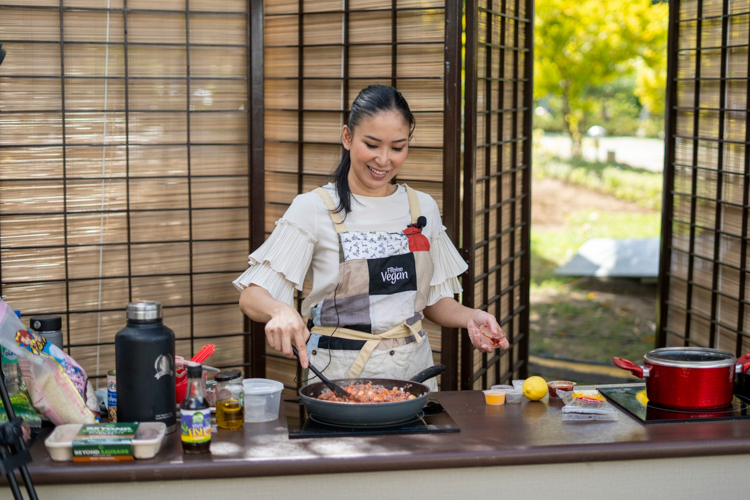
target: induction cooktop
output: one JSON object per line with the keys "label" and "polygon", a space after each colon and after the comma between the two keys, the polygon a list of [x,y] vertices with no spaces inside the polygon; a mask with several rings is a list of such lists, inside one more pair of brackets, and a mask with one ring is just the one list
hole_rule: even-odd
{"label": "induction cooktop", "polygon": [[435,400],[430,400],[419,414],[404,422],[392,425],[371,425],[351,426],[327,423],[307,413],[306,407],[296,398],[284,400],[284,409],[287,420],[289,439],[308,438],[360,436],[435,433],[448,433],[459,432],[460,429],[444,408]]}
{"label": "induction cooktop", "polygon": [[750,418],[750,399],[740,395],[735,394],[731,404],[717,409],[688,409],[676,410],[657,406],[650,402],[643,404],[648,401],[645,397],[646,390],[645,385],[621,387],[604,387],[598,388],[599,392],[609,401],[637,421],[645,424],[679,422],[723,420],[743,419]]}

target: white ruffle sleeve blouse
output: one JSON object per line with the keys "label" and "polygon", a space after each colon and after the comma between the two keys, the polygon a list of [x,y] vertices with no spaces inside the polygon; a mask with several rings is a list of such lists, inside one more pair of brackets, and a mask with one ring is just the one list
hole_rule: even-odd
{"label": "white ruffle sleeve blouse", "polygon": [[[330,215],[318,193],[310,192],[296,197],[284,216],[276,222],[276,228],[264,244],[249,256],[249,268],[232,283],[241,291],[252,283],[265,288],[273,298],[294,306],[294,289],[302,290],[305,277],[312,283],[312,290],[302,305],[301,315],[308,316],[312,306],[323,300],[337,286],[339,273],[339,243]],[[430,253],[435,266],[427,302],[428,306],[462,291],[458,277],[469,268],[445,232],[437,204],[430,195],[417,191],[421,211],[428,221],[422,233],[430,240]],[[344,222],[349,231],[379,231],[402,232],[411,222],[407,192],[400,184],[394,193],[385,197],[369,197],[352,195],[352,209]],[[338,205],[338,198],[334,185],[330,183],[324,187]]]}

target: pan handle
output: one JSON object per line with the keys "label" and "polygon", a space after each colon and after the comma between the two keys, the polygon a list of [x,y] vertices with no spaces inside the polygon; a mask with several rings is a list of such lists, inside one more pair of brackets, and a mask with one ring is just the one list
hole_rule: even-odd
{"label": "pan handle", "polygon": [[442,373],[446,370],[446,366],[442,364],[437,364],[420,372],[410,379],[409,380],[413,382],[421,383]]}
{"label": "pan handle", "polygon": [[649,373],[648,368],[643,368],[635,364],[628,360],[621,358],[617,357],[613,357],[612,360],[615,365],[619,368],[630,371],[634,375],[639,378],[644,378],[648,377]]}
{"label": "pan handle", "polygon": [[750,368],[750,352],[737,360],[736,373],[740,373],[745,374]]}

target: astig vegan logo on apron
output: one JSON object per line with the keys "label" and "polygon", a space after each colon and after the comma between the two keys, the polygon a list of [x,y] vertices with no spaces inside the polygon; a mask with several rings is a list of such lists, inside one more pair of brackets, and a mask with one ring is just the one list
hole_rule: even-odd
{"label": "astig vegan logo on apron", "polygon": [[367,260],[369,275],[369,295],[390,295],[403,292],[417,291],[417,281],[415,259],[412,253],[376,259],[371,259]]}

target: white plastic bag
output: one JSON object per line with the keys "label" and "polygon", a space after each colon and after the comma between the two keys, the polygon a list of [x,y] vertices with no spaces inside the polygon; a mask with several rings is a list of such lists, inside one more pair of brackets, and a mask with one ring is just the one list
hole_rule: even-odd
{"label": "white plastic bag", "polygon": [[34,407],[56,425],[75,423],[96,423],[99,415],[95,392],[84,371],[74,360],[63,351],[43,338],[32,332],[28,332],[5,301],[0,300],[0,345],[15,353]]}

